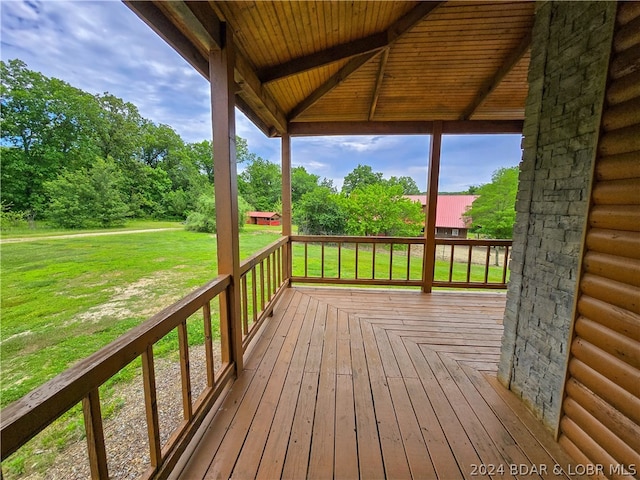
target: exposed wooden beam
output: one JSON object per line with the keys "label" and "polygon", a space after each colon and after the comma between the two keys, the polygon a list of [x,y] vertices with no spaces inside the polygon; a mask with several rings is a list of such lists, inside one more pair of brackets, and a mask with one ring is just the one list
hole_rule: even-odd
{"label": "exposed wooden beam", "polygon": [[345,43],[333,46],[324,50],[290,60],[281,64],[267,67],[258,72],[258,77],[265,83],[277,80],[341,60],[347,59],[383,49],[391,45],[420,21],[424,19],[437,7],[444,2],[419,2],[417,6],[391,25],[387,30]]}
{"label": "exposed wooden beam", "polygon": [[[288,129],[291,136],[353,135],[431,134],[433,130],[433,121],[364,121],[360,122],[290,122]],[[510,120],[504,121],[480,120],[459,121],[442,121],[443,134],[521,134],[523,125],[523,120]]]}
{"label": "exposed wooden beam", "polygon": [[477,109],[498,86],[501,82],[520,60],[528,50],[531,44],[531,32],[530,29],[518,45],[509,55],[502,65],[482,86],[474,99],[465,110],[460,117],[461,120],[469,120],[470,118]]}
{"label": "exposed wooden beam", "polygon": [[190,0],[185,2],[186,7],[190,10],[199,23],[205,30],[218,49],[223,47],[222,27],[222,23],[221,21],[211,8],[207,2],[195,1]]}
{"label": "exposed wooden beam", "polygon": [[251,64],[242,53],[237,51],[235,56],[236,60],[235,65],[235,80],[242,90],[241,95],[249,107],[266,123],[272,125],[281,134],[287,131],[287,119],[270,93],[265,89],[255,73],[255,71]]}
{"label": "exposed wooden beam", "polygon": [[386,48],[383,52],[380,61],[379,69],[373,94],[371,102],[368,120],[372,121],[374,116],[378,101],[380,92],[381,85],[384,78],[384,74],[389,54],[389,48]]}
{"label": "exposed wooden beam", "polygon": [[522,134],[523,120],[466,120],[464,121],[442,121],[443,134]]}
{"label": "exposed wooden beam", "polygon": [[265,84],[307,71],[334,62],[382,49],[387,45],[387,37],[386,32],[381,32],[370,36],[334,46],[318,52],[291,60],[282,64],[264,68],[258,72],[258,76]]}
{"label": "exposed wooden beam", "polygon": [[380,51],[375,51],[358,56],[353,58],[324,84],[315,91],[296,106],[292,110],[289,114],[288,119],[290,121],[294,120],[305,111],[312,106],[324,96],[342,83],[352,74],[377,55]]}
{"label": "exposed wooden beam", "polygon": [[205,78],[209,79],[209,70],[208,61],[193,44],[164,14],[156,5],[149,1],[140,1],[126,0],[124,3],[143,21],[172,47]]}

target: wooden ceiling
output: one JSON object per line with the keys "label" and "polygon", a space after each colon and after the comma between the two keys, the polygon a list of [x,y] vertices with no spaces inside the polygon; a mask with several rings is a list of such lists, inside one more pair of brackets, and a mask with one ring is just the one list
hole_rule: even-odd
{"label": "wooden ceiling", "polygon": [[209,51],[220,48],[223,28],[227,25],[232,29],[236,51],[235,81],[238,85],[236,99],[238,107],[268,135],[276,136],[288,131],[291,135],[334,133],[428,133],[432,121],[443,121],[444,132],[484,132],[517,131],[521,128],[527,91],[527,73],[535,4],[531,2],[501,2],[313,1],[125,1],[127,5],[207,78]]}

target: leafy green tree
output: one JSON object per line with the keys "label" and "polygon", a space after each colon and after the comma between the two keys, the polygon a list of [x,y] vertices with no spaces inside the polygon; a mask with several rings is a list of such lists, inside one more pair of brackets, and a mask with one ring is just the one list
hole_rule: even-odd
{"label": "leafy green tree", "polygon": [[29,211],[31,216],[42,213],[46,200],[42,186],[46,181],[53,180],[63,168],[74,169],[84,166],[85,159],[94,157],[97,151],[92,141],[93,131],[89,120],[98,108],[93,97],[57,79],[50,79],[39,73],[27,69],[26,65],[18,59],[0,63],[0,121],[2,125],[2,201],[20,210]]}
{"label": "leafy green tree", "polygon": [[297,205],[294,214],[294,221],[298,225],[300,233],[318,235],[341,235],[345,233],[347,216],[341,196],[335,193],[331,188],[324,186],[320,186],[304,194]]}
{"label": "leafy green tree", "polygon": [[306,170],[302,165],[291,169],[291,189],[292,203],[295,204],[301,199],[303,195],[314,190],[318,187],[319,176],[308,172]]}
{"label": "leafy green tree", "polygon": [[404,176],[398,177],[393,176],[385,182],[390,186],[400,185],[403,189],[403,193],[406,195],[417,195],[421,193],[416,183],[412,178],[408,176]]}
{"label": "leafy green tree", "polygon": [[211,185],[213,185],[214,181],[213,150],[212,143],[208,140],[202,140],[204,141],[185,144],[184,151],[201,174],[205,175]]}
{"label": "leafy green tree", "polygon": [[413,236],[419,235],[422,227],[423,215],[421,207],[417,202],[413,202],[403,196],[403,190],[400,185],[390,186],[380,183],[376,183],[357,188],[351,192],[350,196],[344,200],[344,204],[347,215],[347,233],[351,235],[360,235]]}
{"label": "leafy green tree", "polygon": [[54,180],[45,183],[44,187],[51,199],[48,211],[50,220],[55,225],[65,228],[106,227],[119,226],[123,224],[129,213],[128,207],[120,190],[123,178],[114,161],[110,159],[106,160],[98,158],[91,168],[62,173]]}
{"label": "leafy green tree", "polygon": [[483,235],[489,238],[512,238],[515,221],[515,203],[518,185],[518,166],[510,168],[501,168],[493,173],[491,182],[478,187],[476,193],[479,197],[474,201],[470,209],[464,215],[472,219],[472,231]]}
{"label": "leafy green tree", "polygon": [[238,187],[239,191],[244,198],[259,211],[272,211],[281,199],[281,174],[279,166],[259,157],[257,157],[249,163],[243,172],[239,175],[238,182]]}
{"label": "leafy green tree", "polygon": [[184,143],[179,135],[168,125],[156,125],[152,122],[147,120],[143,120],[140,130],[139,145],[139,156],[141,161],[151,167],[155,168],[164,162],[167,162],[172,154],[184,147]]}
{"label": "leafy green tree", "polygon": [[116,162],[124,162],[135,157],[139,147],[142,143],[142,129],[144,121],[140,115],[136,106],[108,93],[95,97],[100,107],[97,117],[93,119],[95,131],[95,142],[99,149],[101,158],[113,157]]}
{"label": "leafy green tree", "polygon": [[342,193],[348,196],[354,190],[360,187],[364,187],[368,185],[378,184],[383,182],[383,175],[379,172],[374,172],[370,166],[359,164],[354,170],[345,176],[342,188]]}

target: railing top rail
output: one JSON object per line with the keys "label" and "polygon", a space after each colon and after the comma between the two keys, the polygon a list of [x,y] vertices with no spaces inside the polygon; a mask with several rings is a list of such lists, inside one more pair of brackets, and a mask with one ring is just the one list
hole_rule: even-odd
{"label": "railing top rail", "polygon": [[263,260],[276,250],[287,243],[290,237],[284,236],[264,248],[245,260],[240,262],[240,274],[243,275],[257,265]]}
{"label": "railing top rail", "polygon": [[485,246],[511,246],[513,241],[510,239],[472,239],[450,238],[442,238],[436,237],[435,243],[439,245],[462,245]]}
{"label": "railing top rail", "polygon": [[194,291],[112,342],[8,406],[1,413],[1,455],[3,459],[65,412],[81,401],[90,392],[97,388],[136,358],[150,345],[155,343],[176,327],[181,322],[225,290],[231,283],[230,275],[220,275],[215,279]]}
{"label": "railing top rail", "polygon": [[308,242],[343,243],[382,243],[387,244],[391,243],[398,244],[425,244],[425,237],[399,237],[377,236],[336,236],[314,235],[294,235],[290,237],[292,242]]}

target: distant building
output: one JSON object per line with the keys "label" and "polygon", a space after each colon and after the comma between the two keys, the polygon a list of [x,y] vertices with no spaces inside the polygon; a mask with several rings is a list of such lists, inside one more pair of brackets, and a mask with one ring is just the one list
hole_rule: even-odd
{"label": "distant building", "polygon": [[[465,221],[464,214],[478,196],[476,195],[438,195],[436,214],[436,237],[441,238],[467,238],[468,230],[470,226],[470,221]],[[406,195],[405,197],[421,203],[424,212],[426,213],[426,195]]]}
{"label": "distant building", "polygon": [[276,212],[247,212],[247,224],[252,224],[274,226],[279,226],[281,223],[281,215]]}

